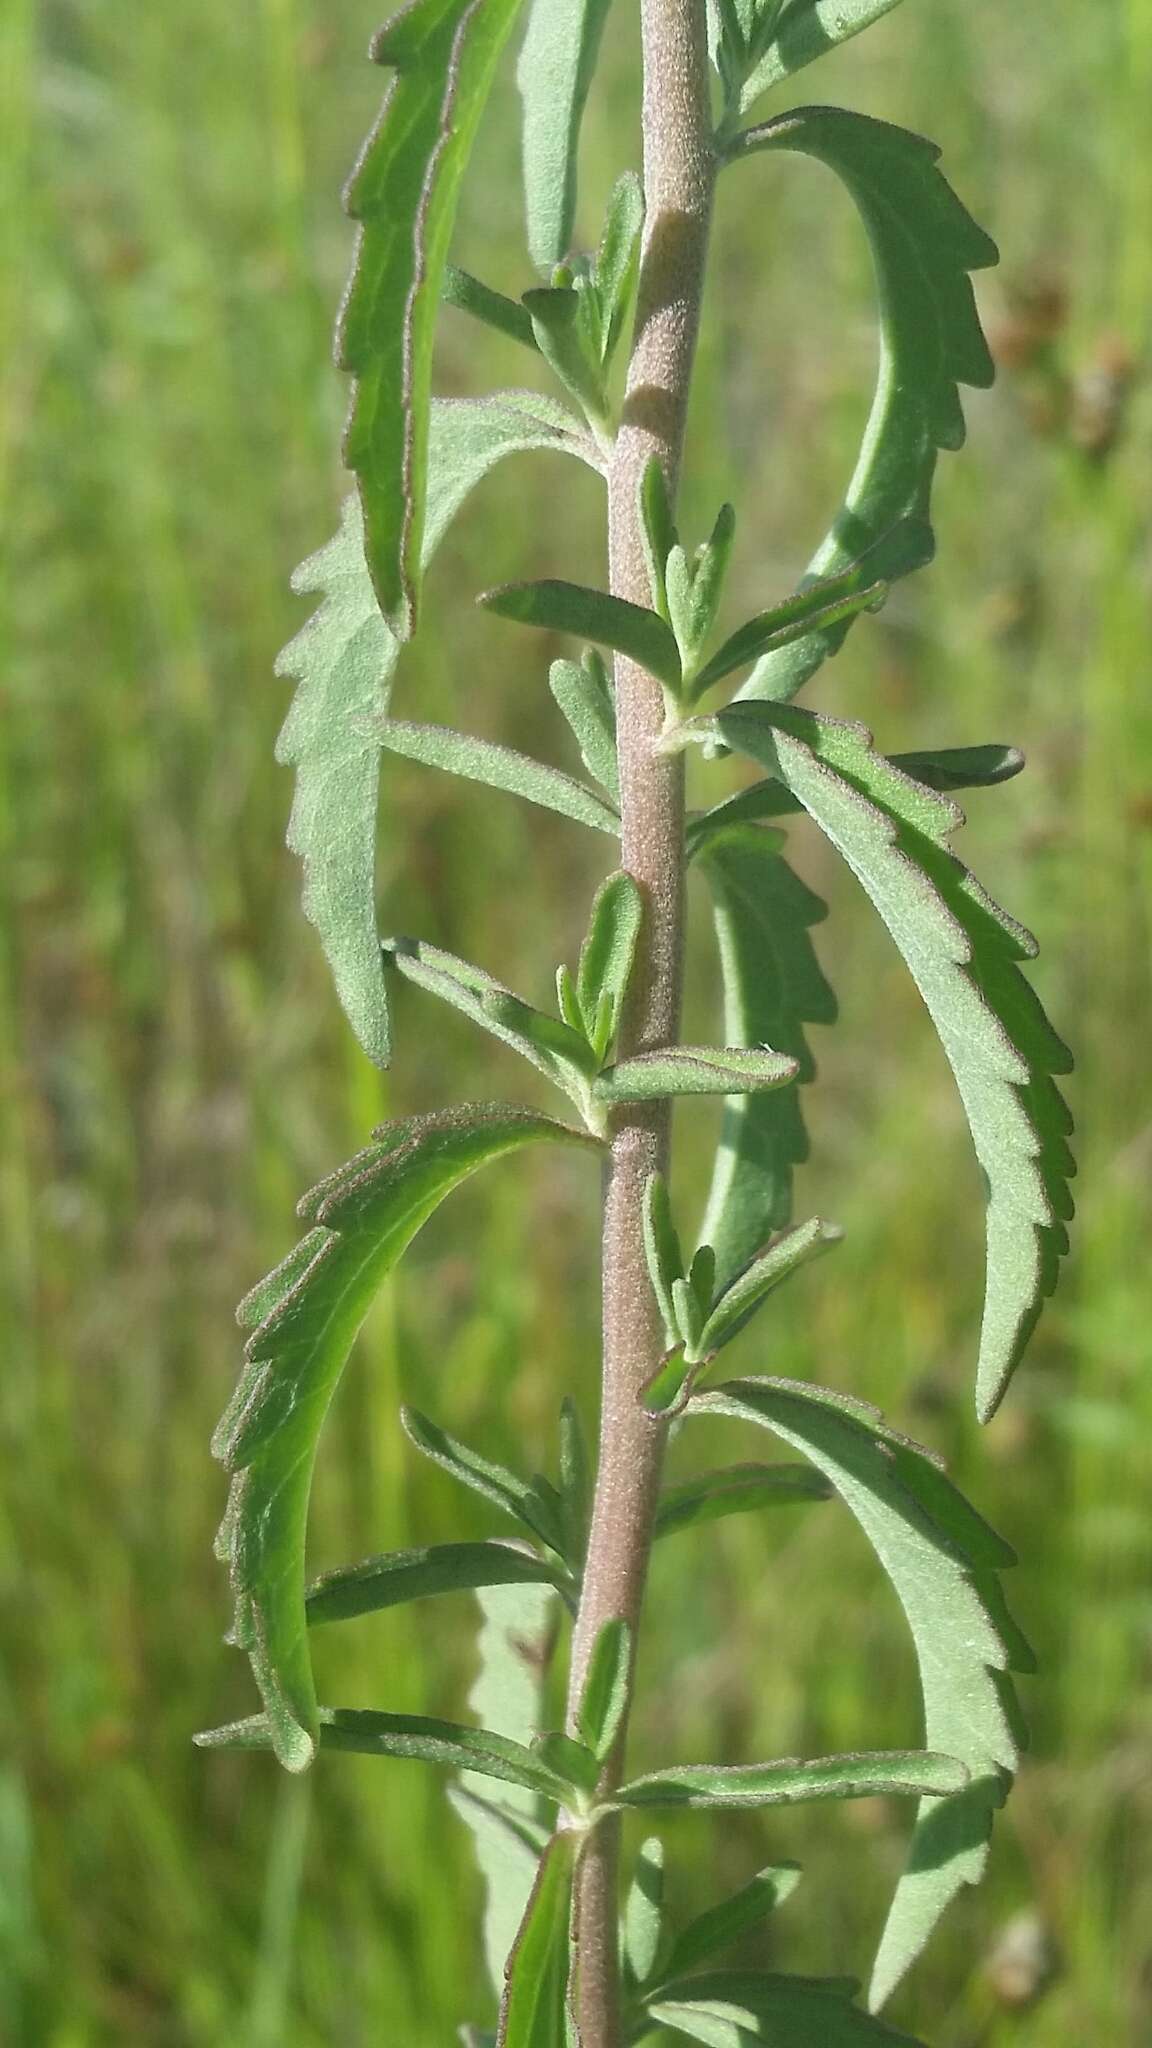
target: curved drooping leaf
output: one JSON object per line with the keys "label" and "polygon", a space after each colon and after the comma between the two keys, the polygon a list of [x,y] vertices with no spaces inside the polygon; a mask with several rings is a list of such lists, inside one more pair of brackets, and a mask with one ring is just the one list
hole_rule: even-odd
{"label": "curved drooping leaf", "polygon": [[[747,77],[741,93],[741,109],[747,112],[755,100],[834,47],[862,32],[898,4],[898,0],[791,0],[774,21],[772,38],[756,66]],[[762,12],[772,12],[771,0],[765,0]]]}
{"label": "curved drooping leaf", "polygon": [[567,1588],[567,1576],[556,1563],[511,1543],[487,1541],[450,1543],[382,1555],[328,1571],[310,1583],[305,1599],[309,1627],[379,1612],[415,1599],[494,1586],[528,1584]]}
{"label": "curved drooping leaf", "polygon": [[234,1603],[233,1640],[248,1653],[264,1702],[273,1747],[286,1768],[302,1771],[314,1758],[319,1721],[308,1640],[304,1551],[312,1469],[323,1420],[359,1327],[378,1289],[413,1237],[446,1195],[477,1168],[504,1153],[545,1141],[589,1143],[588,1137],[525,1109],[474,1105],[386,1127],[380,1138],[306,1197],[300,1211],[316,1228],[238,1313],[249,1325],[254,1311],[261,1317],[246,1348],[247,1365],[213,1440],[214,1453],[233,1475],[220,1546],[230,1564]]}
{"label": "curved drooping leaf", "polygon": [[577,1859],[582,1837],[570,1830],[561,1828],[552,1838],[542,1856],[521,1926],[509,1957],[496,2048],[566,2048],[572,1898]]}
{"label": "curved drooping leaf", "polygon": [[953,1757],[937,1752],[910,1751],[869,1753],[830,1757],[809,1762],[787,1759],[752,1765],[694,1765],[669,1767],[629,1782],[613,1794],[613,1803],[625,1808],[657,1806],[697,1809],[738,1809],[854,1798],[936,1795],[957,1795],[967,1789],[969,1771]]}
{"label": "curved drooping leaf", "polygon": [[[276,673],[297,678],[298,687],[277,743],[276,759],[296,769],[296,788],[287,842],[304,863],[304,910],[320,935],[341,1002],[364,1050],[382,1066],[390,1056],[388,1010],[377,933],[374,881],[381,720],[385,717],[401,647],[380,613],[364,559],[362,515],[354,496],[345,502],[341,532],[295,572],[293,590],[323,593],[320,608],[280,654]],[[424,559],[427,563],[464,499],[501,458],[514,452],[551,448],[588,458],[588,446],[578,425],[563,408],[535,394],[509,391],[491,399],[439,401],[432,406]]]}
{"label": "curved drooping leaf", "polygon": [[492,787],[617,837],[620,829],[619,815],[597,792],[558,769],[509,748],[443,727],[385,720],[377,728],[379,742],[386,751]]}
{"label": "curved drooping leaf", "polygon": [[752,755],[785,782],[845,858],[870,896],[911,970],[953,1068],[987,1187],[987,1279],[977,1387],[977,1410],[984,1421],[994,1413],[1056,1279],[1073,1209],[1068,1184],[1075,1168],[1067,1144],[1072,1119],[1052,1076],[1070,1071],[1071,1060],[1017,964],[1036,955],[1035,940],[996,906],[946,844],[964,815],[948,797],[914,782],[876,752],[867,729],[789,707],[740,705],[719,716],[715,726],[726,743]]}
{"label": "curved drooping leaf", "polygon": [[[498,1998],[504,1986],[505,1967],[535,1881],[539,1860],[551,1833],[551,1808],[543,1809],[539,1796],[526,1788],[507,1786],[497,1796],[481,1776],[468,1772],[448,1792],[449,1801],[471,1833],[485,1892],[484,1952],[491,1985]],[[523,1587],[491,1589],[478,1596],[483,1619],[478,1645],[479,1671],[468,1704],[480,1724],[529,1747],[543,1724],[545,1687],[554,1633],[555,1603],[544,1589]]]}
{"label": "curved drooping leaf", "polygon": [[823,975],[809,933],[827,914],[825,905],[794,873],[782,856],[782,834],[741,824],[710,834],[697,857],[711,888],[724,995],[724,1034],[732,1043],[774,1045],[796,1060],[796,1082],[771,1094],[733,1096],[726,1102],[712,1182],[700,1234],[716,1251],[718,1284],[725,1288],[767,1242],[791,1221],[793,1169],[807,1157],[808,1143],[800,1103],[799,1087],[813,1080],[816,1069],[805,1031],[808,1024],[835,1022],[837,1000]]}
{"label": "curved drooping leaf", "polygon": [[853,2002],[856,1986],[852,1980],[809,1979],[745,1972],[714,1972],[663,1985],[648,2007],[651,2020],[709,2048],[826,2048],[926,2048],[861,2009]]}
{"label": "curved drooping leaf", "polygon": [[[459,1769],[524,1788],[559,1803],[569,1790],[565,1782],[548,1769],[535,1751],[491,1731],[419,1716],[397,1715],[367,1710],[318,1708],[316,1719],[316,1741],[325,1749],[433,1763]],[[278,1733],[269,1713],[198,1734],[194,1739],[199,1747],[276,1751],[279,1756]]]}
{"label": "curved drooping leaf", "polygon": [[371,43],[371,59],[395,69],[380,115],[345,189],[345,207],[362,226],[337,332],[337,363],[356,378],[344,443],[344,462],[357,476],[363,515],[365,554],[381,609],[397,637],[408,638],[415,626],[426,517],[433,339],[459,188],[500,55],[521,0],[409,0]]}
{"label": "curved drooping leaf", "polygon": [[[809,565],[805,580],[833,576],[866,559],[870,577],[891,581],[923,565],[933,554],[930,501],[937,451],[961,447],[966,432],[958,385],[989,386],[995,376],[968,273],[997,263],[997,247],[975,223],[937,167],[938,149],[919,135],[862,115],[831,107],[798,108],[741,136],[730,146],[732,158],[760,151],[792,150],[821,160],[843,180],[860,210],[871,243],[880,297],[881,355],[878,384],[857,467],[841,511]],[[789,699],[842,643],[850,622],[839,622],[762,658],[739,693],[741,697]],[[841,0],[831,12],[844,13]]]}
{"label": "curved drooping leaf", "polygon": [[971,1783],[953,1796],[926,1798],[919,1812],[908,1863],[891,1908],[874,1969],[869,2002],[881,2006],[924,1945],[942,1912],[963,1885],[978,1882],[986,1863],[992,1822],[1017,1768],[1023,1728],[1009,1672],[1033,1669],[1031,1653],[1008,1613],[997,1573],[1015,1562],[1012,1552],[966,1502],[926,1451],[886,1428],[876,1410],[846,1397],[783,1379],[747,1379],[692,1398],[687,1417],[722,1417],[763,1426],[811,1459],[839,1493],[870,1540],[902,1604],[914,1638],[924,1699],[926,1744],[966,1765]]}

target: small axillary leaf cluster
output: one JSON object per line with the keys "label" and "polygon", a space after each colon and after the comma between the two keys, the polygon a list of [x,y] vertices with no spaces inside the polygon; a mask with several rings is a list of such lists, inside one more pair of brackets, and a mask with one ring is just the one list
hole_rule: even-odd
{"label": "small axillary leaf cluster", "polygon": [[[1032,1666],[1000,1585],[1014,1555],[926,1452],[849,1393],[761,1375],[716,1382],[714,1363],[842,1233],[820,1217],[795,1220],[795,1179],[808,1154],[803,1098],[817,1076],[809,1032],[835,1022],[836,1003],[812,939],[827,910],[790,865],[787,826],[818,832],[856,876],[913,977],[954,1073],[987,1195],[986,1282],[975,1389],[983,1420],[1002,1400],[1068,1247],[1071,1122],[1057,1082],[1071,1063],[1023,971],[1037,948],[954,854],[958,790],[1003,784],[1024,765],[1015,748],[984,744],[898,752],[861,725],[794,702],[854,626],[934,555],[931,503],[938,455],[964,443],[962,391],[993,379],[970,278],[997,254],[941,173],[934,145],[885,121],[817,104],[745,126],[756,100],[890,11],[898,0],[715,0],[708,8],[717,173],[799,152],[831,170],[852,197],[873,251],[880,357],[868,425],[841,503],[795,586],[728,631],[721,624],[738,523],[726,503],[700,546],[684,545],[659,460],[626,493],[646,549],[649,602],[554,577],[508,583],[479,596],[486,614],[575,642],[548,670],[548,688],[580,765],[536,759],[491,738],[392,716],[391,693],[421,615],[421,581],[450,522],[500,461],[527,453],[578,461],[612,483],[626,338],[646,235],[644,184],[629,171],[614,186],[594,254],[575,247],[579,137],[611,0],[408,0],[372,46],[393,77],[345,197],[360,234],[338,331],[338,360],[354,379],[344,456],[357,481],[336,536],[296,573],[320,604],[278,664],[298,684],[277,751],[297,774],[289,841],[304,863],[304,898],[359,1044],[382,1066],[392,1057],[391,994],[398,981],[459,1010],[560,1093],[563,1115],[487,1100],[391,1121],[301,1201],[302,1239],[241,1304],[246,1362],[212,1446],[230,1476],[218,1551],[231,1573],[234,1642],[249,1656],[263,1711],[198,1738],[205,1746],[268,1749],[292,1772],[337,1749],[446,1767],[484,1876],[496,2033],[465,2029],[470,2048],[580,2048],[585,1926],[575,1905],[592,1850],[620,1814],[755,1809],[826,1799],[900,1797],[916,1803],[910,1852],[880,1937],[865,2008],[852,1982],[726,1968],[716,1959],[790,1896],[800,1873],[774,1861],[697,1919],[677,1926],[667,1910],[662,1839],[642,1843],[620,1923],[619,2010],[602,2017],[614,2046],[668,2033],[719,2048],[785,2041],[802,2048],[903,2042],[877,2015],[961,1887],[979,1880],[1025,1736],[1011,1676]],[[421,1227],[465,1179],[503,1157],[558,1144],[603,1163],[618,1133],[694,1094],[724,1098],[719,1142],[692,1236],[678,1220],[671,1173],[651,1172],[634,1211],[638,1288],[663,1323],[639,1398],[645,1442],[735,1422],[791,1454],[666,1478],[642,1541],[652,1548],[737,1513],[765,1517],[836,1496],[858,1523],[900,1599],[914,1642],[925,1714],[920,1749],[626,1770],[636,1626],[621,1615],[586,1631],[591,1653],[559,1730],[550,1675],[596,1567],[597,1476],[574,1401],[561,1401],[556,1476],[495,1461],[413,1407],[401,1417],[410,1443],[504,1521],[489,1536],[376,1555],[308,1580],[305,1552],[312,1472],[324,1422],[366,1315]],[[379,923],[375,850],[382,764],[396,757],[537,806],[615,843],[576,963],[556,967],[554,1011],[525,1000],[485,969]],[[609,654],[638,665],[662,686],[667,719],[651,763],[695,747],[708,765],[740,757],[756,775],[688,815],[679,854],[711,901],[723,1043],[630,1049],[629,1000],[655,910],[619,855],[623,777]],[[314,1630],[421,1598],[479,1596],[482,1663],[467,1722],[320,1704],[313,1664]],[[523,10],[521,60],[527,241],[536,279],[514,300],[449,260],[460,186],[502,54]],[[433,398],[433,339],[444,306],[553,372],[554,395],[510,387],[477,399]]]}

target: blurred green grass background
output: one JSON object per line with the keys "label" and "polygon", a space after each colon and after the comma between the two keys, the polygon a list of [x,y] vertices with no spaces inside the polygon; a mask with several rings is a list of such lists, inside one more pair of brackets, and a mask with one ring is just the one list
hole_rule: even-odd
{"label": "blurred green grass background", "polygon": [[[336,196],[382,86],[361,55],[376,16],[365,0],[205,0],[194,10],[6,0],[0,16],[0,496],[4,517],[0,694],[0,1214],[6,1343],[0,1386],[0,2039],[19,2048],[442,2047],[483,2006],[470,1852],[430,1772],[338,1758],[298,1785],[261,1759],[196,1755],[191,1731],[251,1708],[210,1543],[225,1489],[206,1442],[238,1367],[233,1302],[293,1239],[293,1201],[385,1112],[526,1087],[502,1053],[405,991],[393,1075],[377,1076],[349,1043],[283,845],[290,781],[270,755],[287,696],[271,661],[303,616],[286,577],[335,524],[343,391],[328,339],[351,242]],[[889,747],[1010,739],[1028,751],[1026,778],[971,800],[967,858],[1043,942],[1038,985],[1076,1050],[1083,1214],[1071,1268],[1002,1417],[983,1435],[969,1419],[981,1240],[979,1186],[942,1061],[889,945],[852,887],[799,831],[796,859],[833,905],[819,944],[844,1008],[809,1109],[815,1151],[799,1199],[844,1223],[849,1240],[742,1343],[742,1364],[851,1387],[933,1443],[1022,1554],[1013,1602],[1043,1661],[1027,1690],[1035,1752],[999,1834],[990,1883],[959,1904],[893,2014],[941,2048],[1136,2048],[1152,2039],[1152,1384],[1146,1371],[1152,1103],[1147,1084],[1152,796],[1149,624],[1152,0],[1053,9],[1038,0],[918,0],[797,83],[796,99],[836,98],[936,136],[951,176],[1005,253],[980,295],[1005,367],[996,393],[969,402],[970,449],[939,474],[940,564],[857,630],[813,701],[867,717]],[[524,1437],[543,1460],[564,1389],[595,1416],[595,1191],[576,1166],[499,1167],[425,1232],[366,1335],[325,1440],[312,1539],[317,1565],[489,1523],[403,1449],[395,1409],[406,1395],[501,1456]],[[817,168],[788,164],[732,172],[723,194],[687,486],[690,530],[731,493],[742,512],[731,616],[785,592],[838,496],[869,396],[874,341],[868,257],[845,200]],[[727,1525],[668,1547],[655,1575],[637,1756],[751,1756],[914,1740],[915,1694],[899,1614],[845,1517],[818,1508]],[[388,926],[423,931],[543,997],[556,959],[573,956],[602,851],[562,822],[391,762],[380,865]],[[473,592],[511,573],[599,574],[596,486],[545,461],[509,468],[461,520],[434,574],[430,625],[401,675],[397,706],[565,758],[538,645],[472,610]],[[757,1954],[784,1969],[864,1970],[908,1816],[859,1808],[671,1828],[685,1909],[779,1854],[802,1859],[806,1881]],[[348,1626],[321,1644],[323,1690],[348,1702],[458,1711],[471,1638],[452,1603]],[[458,237],[462,259],[508,290],[525,287],[511,81],[503,84]],[[585,237],[612,176],[635,156],[635,8],[621,0],[587,141]],[[441,389],[524,380],[515,349],[445,316]],[[1059,1968],[1025,2005],[1001,1947],[1007,1927],[1051,1944]],[[700,1195],[709,1117],[683,1117],[682,1199]],[[693,1021],[715,1022],[715,977],[697,905]]]}

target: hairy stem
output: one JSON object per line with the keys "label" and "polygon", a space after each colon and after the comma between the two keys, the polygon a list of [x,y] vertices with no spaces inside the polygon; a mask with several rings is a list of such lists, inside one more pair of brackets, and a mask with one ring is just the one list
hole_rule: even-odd
{"label": "hairy stem", "polygon": [[[705,0],[642,0],[644,181],[647,212],[634,344],[624,414],[609,474],[610,589],[632,603],[650,604],[639,509],[640,480],[652,455],[661,460],[672,495],[679,470],[702,294],[715,171],[708,68]],[[664,1334],[647,1273],[642,1238],[642,1198],[650,1172],[669,1163],[671,1103],[620,1112],[613,1130],[605,1196],[603,1240],[603,1379],[599,1463],[582,1599],[573,1648],[570,1707],[574,1711],[595,1637],[608,1619],[624,1618],[638,1635],[666,1431],[648,1416],[638,1395],[663,1355]],[[660,683],[630,660],[617,658],[616,673],[624,866],[643,889],[646,911],[642,948],[620,1046],[622,1056],[671,1044],[678,1039],[683,941],[683,761],[657,752],[665,708]],[[612,1823],[597,1830],[582,1861],[576,1912],[577,2006],[583,2048],[620,2048],[617,1900],[618,1828]],[[618,1782],[623,1766],[623,1738],[605,1774],[604,1792]]]}

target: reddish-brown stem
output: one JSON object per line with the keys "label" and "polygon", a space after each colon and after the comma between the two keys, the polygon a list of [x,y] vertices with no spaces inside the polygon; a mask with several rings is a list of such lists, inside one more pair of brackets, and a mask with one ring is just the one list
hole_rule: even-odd
{"label": "reddish-brown stem", "polygon": [[[651,604],[639,507],[641,477],[653,455],[659,460],[673,495],[679,470],[701,304],[715,172],[704,0],[642,0],[645,229],[634,344],[622,422],[609,473],[610,589],[632,603]],[[650,1173],[668,1164],[672,1104],[666,1102],[620,1112],[613,1128],[605,1191],[603,1238],[603,1382],[599,1461],[583,1592],[573,1647],[570,1710],[575,1711],[592,1647],[605,1621],[620,1617],[638,1636],[666,1432],[644,1409],[639,1392],[661,1359],[665,1336],[647,1272],[642,1235],[643,1196]],[[619,1050],[625,1055],[677,1042],[683,942],[684,852],[683,761],[657,751],[666,711],[660,682],[622,657],[616,663],[623,865],[642,888],[646,912],[640,957]],[[618,1828],[608,1823],[596,1829],[582,1861],[576,1909],[577,2002],[582,2048],[620,2048],[617,1895]],[[604,1792],[618,1782],[623,1764],[623,1738],[605,1774]]]}

